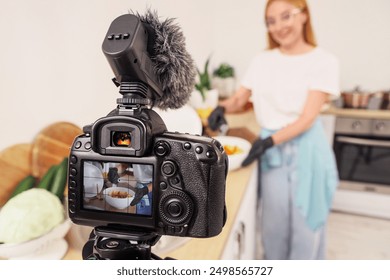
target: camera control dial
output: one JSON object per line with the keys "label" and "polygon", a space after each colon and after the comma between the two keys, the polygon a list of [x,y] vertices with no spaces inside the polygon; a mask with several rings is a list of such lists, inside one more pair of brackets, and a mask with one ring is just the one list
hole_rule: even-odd
{"label": "camera control dial", "polygon": [[161,217],[165,224],[172,225],[181,225],[185,223],[191,217],[193,210],[193,206],[192,201],[186,193],[179,191],[174,190],[170,192],[163,196],[160,202],[159,208]]}

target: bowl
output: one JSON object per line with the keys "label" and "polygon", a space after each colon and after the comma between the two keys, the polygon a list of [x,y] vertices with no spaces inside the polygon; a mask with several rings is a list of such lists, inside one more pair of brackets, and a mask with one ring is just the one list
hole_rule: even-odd
{"label": "bowl", "polygon": [[104,180],[102,172],[98,167],[88,162],[85,162],[84,169],[84,197],[86,198],[90,198],[95,196],[99,193],[100,193],[102,189],[104,184]]}
{"label": "bowl", "polygon": [[229,136],[215,136],[217,137],[212,137],[221,143],[224,147],[226,153],[228,148],[235,148],[239,150],[239,152],[229,155],[228,153],[229,166],[228,171],[232,171],[240,168],[242,163],[247,156],[252,146],[250,142],[244,139],[239,137]]}
{"label": "bowl", "polygon": [[176,131],[182,133],[198,134],[201,135],[203,129],[201,120],[197,112],[192,107],[188,105],[184,105],[184,106],[178,109],[172,110],[172,109],[164,111],[157,108],[152,109],[157,112],[163,120],[167,127],[168,131],[174,132]]}
{"label": "bowl", "polygon": [[[110,205],[115,208],[120,209],[124,209],[130,206],[130,204],[132,201],[134,197],[135,192],[128,188],[120,187],[112,187],[105,189],[103,192],[104,200]],[[114,192],[118,192],[118,191],[122,193],[126,193],[130,194],[130,197],[123,198],[117,197],[113,197],[112,194]]]}
{"label": "bowl", "polygon": [[64,238],[71,226],[71,222],[68,218],[65,221],[58,225],[50,231],[45,234],[41,236],[25,242],[9,244],[0,244],[0,258],[13,259],[33,260],[34,259],[43,259],[47,260],[52,259],[56,260],[60,259],[64,256],[68,249],[68,245]]}

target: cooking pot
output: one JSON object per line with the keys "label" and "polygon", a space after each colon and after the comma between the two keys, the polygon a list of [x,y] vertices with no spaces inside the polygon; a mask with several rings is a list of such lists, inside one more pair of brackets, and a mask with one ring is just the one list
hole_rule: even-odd
{"label": "cooking pot", "polygon": [[390,91],[386,91],[382,92],[382,101],[380,107],[380,109],[385,110],[390,110]]}
{"label": "cooking pot", "polygon": [[373,95],[372,93],[362,92],[358,87],[353,90],[354,91],[348,92],[342,92],[341,95],[343,102],[343,107],[346,108],[363,109],[367,109],[370,100]]}

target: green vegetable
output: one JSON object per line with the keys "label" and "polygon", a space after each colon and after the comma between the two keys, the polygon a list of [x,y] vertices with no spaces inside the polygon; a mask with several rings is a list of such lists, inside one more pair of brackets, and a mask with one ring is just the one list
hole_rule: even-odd
{"label": "green vegetable", "polygon": [[60,201],[55,195],[44,189],[33,188],[19,194],[8,201],[3,207],[0,212],[0,242],[7,243],[18,243],[30,240],[40,236],[48,232],[63,221],[65,217],[64,213],[64,209]]}
{"label": "green vegetable", "polygon": [[63,194],[65,189],[67,178],[68,159],[67,157],[63,159],[63,160],[59,165],[54,175],[54,177],[53,181],[51,185],[50,192],[54,194],[61,200],[63,199]]}
{"label": "green vegetable", "polygon": [[49,169],[46,173],[42,178],[39,183],[38,182],[37,188],[41,188],[44,189],[49,190],[51,186],[52,181],[53,183],[54,176],[56,172],[57,171],[59,166],[57,165],[53,165],[53,166],[49,168]]}
{"label": "green vegetable", "polygon": [[36,178],[31,175],[28,175],[18,184],[13,193],[12,193],[10,198],[14,197],[19,194],[29,189],[31,189],[34,185],[36,180],[34,179]]}

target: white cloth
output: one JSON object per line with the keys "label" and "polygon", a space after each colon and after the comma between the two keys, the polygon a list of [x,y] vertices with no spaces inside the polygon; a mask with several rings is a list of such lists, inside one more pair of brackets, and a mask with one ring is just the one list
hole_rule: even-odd
{"label": "white cloth", "polygon": [[339,65],[336,57],[321,48],[317,47],[307,53],[299,55],[288,55],[281,53],[279,49],[268,50],[261,53],[253,59],[248,69],[241,82],[242,86],[251,90],[256,117],[259,124],[263,127],[274,130],[280,129],[297,120],[303,109],[309,90],[316,90],[330,94],[334,97],[338,97],[340,93],[339,86]]}

